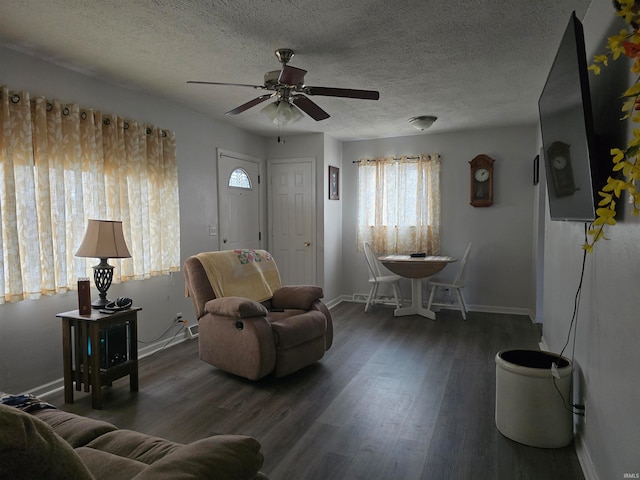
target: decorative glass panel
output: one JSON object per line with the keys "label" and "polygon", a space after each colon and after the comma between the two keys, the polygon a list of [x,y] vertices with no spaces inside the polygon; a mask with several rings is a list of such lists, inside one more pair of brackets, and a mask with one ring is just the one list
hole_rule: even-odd
{"label": "decorative glass panel", "polygon": [[245,189],[252,189],[251,182],[249,176],[245,170],[241,168],[236,168],[231,174],[229,180],[229,184],[228,182],[229,187],[233,187]]}

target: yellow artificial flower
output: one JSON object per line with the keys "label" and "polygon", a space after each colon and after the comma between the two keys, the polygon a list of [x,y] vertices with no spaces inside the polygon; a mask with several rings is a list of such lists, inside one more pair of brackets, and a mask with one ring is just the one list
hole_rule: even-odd
{"label": "yellow artificial flower", "polygon": [[602,63],[604,66],[608,66],[608,56],[606,55],[595,55],[594,58],[594,62],[598,63]]}
{"label": "yellow artificial flower", "polygon": [[633,139],[629,141],[629,146],[631,147],[640,145],[640,128],[634,128],[633,131]]}
{"label": "yellow artificial flower", "polygon": [[615,13],[619,16],[624,17],[627,23],[631,23],[634,16],[632,9],[634,3],[633,1],[629,2],[624,0],[618,2],[621,8]]}
{"label": "yellow artificial flower", "polygon": [[598,194],[602,197],[603,197],[598,204],[598,206],[605,206],[611,203],[613,199],[612,194],[602,192],[598,192]]}
{"label": "yellow artificial flower", "polygon": [[616,223],[615,216],[616,212],[610,208],[599,208],[595,211],[598,216],[593,223],[594,226],[598,226],[606,224],[609,225],[615,225]]}
{"label": "yellow artificial flower", "polygon": [[[612,157],[612,172],[620,172],[619,178],[609,177],[606,183],[598,193],[601,199],[596,210],[596,218],[592,223],[588,231],[591,241],[581,245],[586,252],[592,252],[596,242],[602,239],[607,239],[604,234],[606,226],[612,226],[616,224],[616,199],[620,198],[623,191],[627,190],[629,201],[633,202],[633,214],[640,217],[640,193],[636,187],[636,182],[640,183],[640,128],[633,128],[633,134],[627,145],[626,149],[614,148],[609,151]],[[637,80],[623,93],[622,120],[630,119],[636,124],[640,122],[640,29],[636,27],[640,22],[640,0],[615,0],[617,15],[623,17],[626,22],[632,26],[632,30],[622,29],[619,34],[610,36],[607,41],[606,48],[614,61],[622,55],[633,61],[630,68],[631,72],[638,76]],[[601,74],[601,66],[608,66],[608,55],[594,55],[593,64],[587,67],[597,75]]]}
{"label": "yellow artificial flower", "polygon": [[593,250],[593,244],[591,244],[585,243],[587,244],[583,244],[582,248],[588,253],[591,253]]}
{"label": "yellow artificial flower", "polygon": [[623,97],[637,97],[640,93],[640,82],[636,82],[623,93]]}
{"label": "yellow artificial flower", "polygon": [[614,35],[608,38],[607,47],[612,53],[614,60],[618,59],[619,55],[624,54],[624,49],[623,42],[628,38],[629,34],[626,29],[622,29],[619,35]]}
{"label": "yellow artificial flower", "polygon": [[614,163],[617,163],[625,157],[625,152],[618,148],[613,148],[610,150],[610,154],[613,155],[613,159],[612,159]]}
{"label": "yellow artificial flower", "polygon": [[594,64],[593,64],[589,66],[588,65],[588,70],[589,70],[593,71],[595,75],[599,75],[601,73],[601,69],[598,65]]}

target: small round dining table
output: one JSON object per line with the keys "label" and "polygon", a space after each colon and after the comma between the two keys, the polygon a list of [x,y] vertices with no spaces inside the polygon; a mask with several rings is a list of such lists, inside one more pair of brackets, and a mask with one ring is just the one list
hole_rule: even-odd
{"label": "small round dining table", "polygon": [[439,272],[449,264],[457,261],[457,258],[446,256],[435,256],[413,257],[409,255],[402,255],[394,254],[379,257],[380,262],[393,273],[411,279],[412,299],[411,305],[407,307],[401,307],[394,310],[394,316],[419,315],[434,320],[436,317],[435,312],[424,307],[422,297],[422,280]]}

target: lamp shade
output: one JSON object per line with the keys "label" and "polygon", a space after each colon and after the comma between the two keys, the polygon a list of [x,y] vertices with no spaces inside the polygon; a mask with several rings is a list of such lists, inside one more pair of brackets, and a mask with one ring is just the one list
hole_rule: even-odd
{"label": "lamp shade", "polygon": [[106,258],[130,258],[131,256],[124,238],[122,225],[122,221],[98,220],[89,219],[84,238],[80,246],[75,255],[79,257]]}

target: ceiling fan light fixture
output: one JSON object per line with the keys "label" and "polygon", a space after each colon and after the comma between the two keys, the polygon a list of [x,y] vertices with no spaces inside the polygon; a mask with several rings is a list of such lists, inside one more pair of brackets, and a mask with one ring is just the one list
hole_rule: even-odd
{"label": "ceiling fan light fixture", "polygon": [[276,123],[277,123],[276,115],[278,106],[278,102],[273,102],[268,104],[268,105],[261,109],[261,113],[268,118],[271,122]]}
{"label": "ceiling fan light fixture", "polygon": [[293,123],[297,121],[302,118],[302,114],[298,108],[292,105],[287,101],[280,101],[277,107],[276,114],[276,120],[280,123],[286,125]]}
{"label": "ceiling fan light fixture", "polygon": [[409,119],[409,123],[418,130],[423,131],[427,129],[432,126],[437,119],[437,117],[433,116],[416,116],[418,117],[413,117]]}

